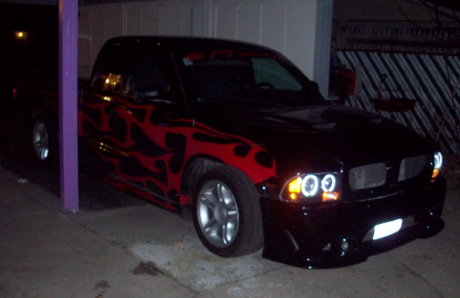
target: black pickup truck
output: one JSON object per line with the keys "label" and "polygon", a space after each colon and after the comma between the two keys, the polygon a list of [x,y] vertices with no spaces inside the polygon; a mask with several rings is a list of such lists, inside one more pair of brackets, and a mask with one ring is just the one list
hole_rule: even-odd
{"label": "black pickup truck", "polygon": [[[315,83],[306,78],[295,66],[279,53],[261,46],[233,41],[193,38],[131,36],[110,39],[103,47],[96,61],[90,81],[83,91],[79,104],[79,136],[81,145],[89,148],[102,164],[107,181],[117,187],[154,202],[168,209],[191,213],[197,233],[204,246],[217,255],[228,257],[248,254],[263,248],[263,257],[302,267],[331,267],[348,265],[365,260],[369,255],[418,237],[427,237],[440,231],[444,224],[441,218],[445,195],[445,179],[440,175],[442,155],[437,146],[405,127],[381,116],[334,104],[322,98]],[[40,159],[45,161],[53,152],[52,143],[56,141],[56,91],[51,86],[38,90],[23,88],[17,95],[41,102],[31,115],[34,142]]]}

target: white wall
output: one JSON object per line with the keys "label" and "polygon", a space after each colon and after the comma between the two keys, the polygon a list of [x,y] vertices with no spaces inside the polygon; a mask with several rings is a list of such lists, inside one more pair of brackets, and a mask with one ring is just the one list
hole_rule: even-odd
{"label": "white wall", "polygon": [[88,75],[99,50],[104,42],[111,37],[123,35],[170,35],[215,37],[242,40],[265,45],[280,51],[295,63],[308,77],[317,81],[323,94],[326,94],[328,83],[330,43],[330,31],[332,19],[332,0],[284,0],[280,1],[270,0],[170,0],[168,1],[154,1],[93,5],[84,6],[80,7],[79,34],[79,64],[82,77]]}

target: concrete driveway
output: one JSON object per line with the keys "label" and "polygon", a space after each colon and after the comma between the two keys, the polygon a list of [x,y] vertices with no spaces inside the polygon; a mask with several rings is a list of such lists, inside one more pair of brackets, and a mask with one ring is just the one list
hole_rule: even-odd
{"label": "concrete driveway", "polygon": [[[102,215],[97,213],[74,216],[77,221],[103,238],[125,248],[145,264],[151,264],[164,274],[174,279],[200,296],[207,297],[370,297],[460,297],[460,224],[460,192],[453,190],[449,192],[444,215],[446,227],[440,234],[428,239],[420,239],[389,252],[372,257],[367,262],[346,268],[327,270],[307,270],[292,267],[262,259],[260,252],[249,256],[231,259],[223,259],[213,255],[203,248],[195,234],[192,223],[152,206],[124,208],[106,212]],[[119,233],[129,227],[130,233]]]}
{"label": "concrete driveway", "polygon": [[292,267],[263,259],[260,252],[240,258],[222,259],[211,254],[201,246],[191,223],[174,214],[138,199],[101,185],[100,194],[131,203],[68,214],[61,212],[58,196],[23,177],[0,168],[0,227],[0,297],[278,297],[460,297],[460,193],[458,189],[449,189],[444,214],[446,227],[440,234],[425,240],[417,240],[389,252],[371,257],[367,262],[346,268],[322,270],[309,270]]}

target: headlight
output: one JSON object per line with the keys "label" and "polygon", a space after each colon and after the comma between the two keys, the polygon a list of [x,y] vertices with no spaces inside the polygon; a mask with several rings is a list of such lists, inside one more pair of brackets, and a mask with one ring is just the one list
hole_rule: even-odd
{"label": "headlight", "polygon": [[432,176],[432,179],[434,179],[439,176],[443,163],[443,157],[441,153],[442,152],[436,152],[434,155],[434,164]]}
{"label": "headlight", "polygon": [[280,197],[282,200],[293,201],[301,201],[320,202],[337,201],[340,197],[338,173],[316,173],[314,174],[305,174],[294,177],[287,182],[280,193]]}
{"label": "headlight", "polygon": [[321,186],[323,191],[326,192],[331,192],[335,190],[336,183],[336,179],[334,175],[330,174],[327,174],[321,181]]}
{"label": "headlight", "polygon": [[318,192],[319,186],[319,179],[317,176],[309,174],[302,179],[301,188],[302,194],[306,197],[311,197],[315,196]]}

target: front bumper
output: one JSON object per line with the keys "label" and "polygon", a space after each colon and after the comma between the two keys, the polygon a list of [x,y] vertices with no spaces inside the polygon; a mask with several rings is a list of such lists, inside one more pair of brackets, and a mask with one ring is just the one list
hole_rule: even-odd
{"label": "front bumper", "polygon": [[[296,266],[310,268],[329,268],[346,266],[365,261],[371,255],[388,250],[418,238],[426,238],[438,233],[444,228],[444,222],[440,219],[445,199],[446,183],[442,176],[427,189],[414,191],[408,190],[403,193],[395,194],[382,199],[352,202],[342,202],[332,205],[324,205],[312,208],[305,205],[295,204],[262,197],[261,202],[265,239],[263,257],[272,260]],[[402,218],[402,227],[398,232],[378,240],[371,240],[375,225]]]}

